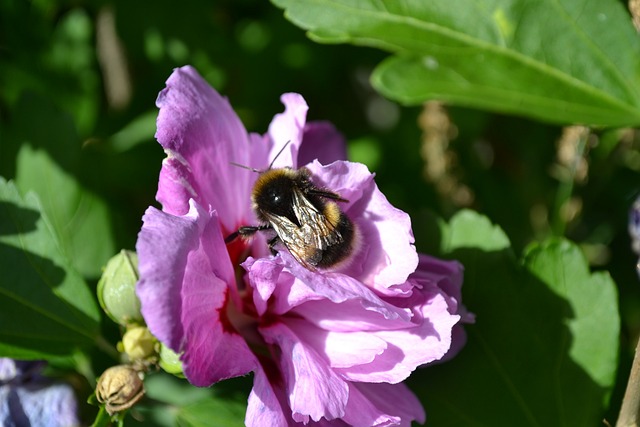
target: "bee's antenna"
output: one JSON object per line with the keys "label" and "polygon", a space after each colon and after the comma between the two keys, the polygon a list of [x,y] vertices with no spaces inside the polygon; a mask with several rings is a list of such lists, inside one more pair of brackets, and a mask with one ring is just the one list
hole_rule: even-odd
{"label": "bee's antenna", "polygon": [[292,141],[288,140],[276,155],[270,164],[268,170],[270,170],[277,159],[280,155],[285,149],[289,144]]}
{"label": "bee's antenna", "polygon": [[230,164],[235,166],[249,170],[254,172],[259,173],[264,172],[257,169],[243,165],[238,163],[232,162],[230,162]]}
{"label": "bee's antenna", "polygon": [[[230,164],[245,169],[258,173],[262,173],[266,171],[260,170],[244,165],[234,162],[230,162]],[[287,141],[274,158],[267,169],[268,170],[270,170],[276,160],[288,145],[291,141]]]}

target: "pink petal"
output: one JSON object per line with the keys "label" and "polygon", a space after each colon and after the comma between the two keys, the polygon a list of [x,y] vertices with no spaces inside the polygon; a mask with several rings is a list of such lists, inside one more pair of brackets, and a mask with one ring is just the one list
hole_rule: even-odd
{"label": "pink petal", "polygon": [[186,66],[175,70],[167,81],[167,86],[158,96],[157,104],[160,109],[157,123],[156,137],[169,157],[163,164],[157,196],[166,212],[182,215],[188,211],[188,200],[193,197],[200,205],[217,210],[225,231],[234,231],[238,223],[247,218],[252,218],[249,203],[252,176],[239,168],[230,165],[231,161],[251,166],[251,154],[257,148],[250,145],[247,132],[227,100],[219,95],[193,68]]}
{"label": "pink petal", "polygon": [[[420,263],[417,269],[411,277],[420,286],[434,286],[440,289],[448,304],[449,312],[460,316],[460,323],[475,323],[475,315],[467,311],[466,307],[461,302],[462,297],[461,292],[463,277],[463,267],[458,261],[452,261],[442,260],[422,254],[419,254]],[[466,334],[461,324],[458,324],[453,327],[451,348],[440,361],[445,361],[454,357],[464,346],[466,342]]]}
{"label": "pink petal", "polygon": [[[327,299],[335,304],[351,300],[356,300],[359,307],[381,314],[385,319],[403,319],[408,320],[410,315],[408,310],[396,307],[384,301],[360,282],[344,274],[328,272],[312,272],[301,266],[290,254],[283,250],[277,258],[263,258],[252,261],[249,272],[249,278],[254,288],[254,300],[259,307],[265,305],[267,300],[257,301],[268,295],[272,300],[270,307],[271,312],[275,314],[282,314],[308,301]],[[272,280],[277,276],[277,285],[260,278],[268,277]],[[284,270],[282,264],[287,265]]]}
{"label": "pink petal", "polygon": [[441,359],[451,347],[451,335],[453,326],[459,321],[460,316],[449,313],[447,303],[444,297],[438,289],[433,288],[426,290],[415,290],[411,298],[405,299],[397,298],[393,300],[403,302],[406,306],[411,306],[414,313],[413,321],[401,329],[391,330],[386,329],[370,333],[387,342],[388,346],[386,351],[369,364],[335,370],[352,381],[397,383],[407,378],[418,366]]}
{"label": "pink petal", "polygon": [[329,363],[332,368],[346,368],[372,362],[377,355],[382,354],[387,347],[386,342],[372,334],[358,331],[346,332],[337,332],[324,330],[302,319],[291,318],[287,320],[287,325],[296,336],[302,337],[306,345],[310,346],[317,353],[322,355]]}
{"label": "pink petal", "polygon": [[[285,415],[283,411],[283,407],[289,411],[285,396],[279,397],[283,392],[270,383],[265,373],[262,368],[257,368],[254,374],[254,384],[248,399],[248,404],[245,419],[245,426],[250,427],[279,426],[288,426],[294,424],[289,415]],[[285,400],[282,404],[280,400]]]}
{"label": "pink petal", "polygon": [[342,418],[352,426],[394,426],[411,427],[413,420],[423,424],[426,417],[422,405],[413,393],[403,384],[384,384],[350,383],[350,397],[345,416]]}
{"label": "pink petal", "polygon": [[316,121],[307,123],[304,128],[303,140],[298,155],[298,166],[305,165],[317,159],[321,164],[326,165],[338,160],[347,160],[346,143],[344,137],[330,122],[320,121]]}
{"label": "pink petal", "polygon": [[261,316],[265,314],[268,308],[269,300],[276,289],[283,266],[272,262],[269,258],[262,258],[256,259],[249,257],[242,265],[246,270],[250,272],[249,277],[251,283],[254,290],[253,299],[257,314]]}
{"label": "pink petal", "polygon": [[391,415],[380,409],[359,391],[355,383],[350,383],[350,390],[346,413],[343,418],[350,426],[357,427],[392,426],[398,426],[402,421],[401,417]]}
{"label": "pink petal", "polygon": [[289,398],[289,404],[292,411],[292,416],[295,421],[307,423],[310,419],[317,421],[324,417],[329,420],[343,416],[348,397],[348,385],[332,371],[325,360],[312,349],[306,346],[296,334],[282,323],[276,323],[269,326],[260,328],[261,333],[267,343],[277,344],[284,356],[280,358],[280,365],[284,376]]}
{"label": "pink petal", "polygon": [[141,303],[141,311],[152,333],[159,339],[175,351],[180,351],[184,336],[184,332],[181,321],[182,309],[182,286],[185,266],[189,252],[199,244],[199,237],[206,224],[206,219],[202,217],[203,213],[194,203],[186,216],[178,217],[162,212],[152,207],[148,208],[143,218],[143,226],[139,234],[136,248],[139,258],[140,281],[137,285],[136,291]]}
{"label": "pink petal", "polygon": [[467,312],[466,308],[461,304],[462,296],[461,292],[464,268],[459,262],[455,261],[443,260],[423,254],[419,254],[419,266],[411,277],[416,280],[418,284],[425,282],[425,281],[441,289],[448,302],[450,312],[461,315],[461,321],[465,323],[473,323],[476,317],[471,313]]}
{"label": "pink petal", "polygon": [[[294,93],[286,93],[281,96],[281,100],[285,107],[285,112],[275,115],[270,125],[268,133],[272,141],[271,151],[268,156],[269,161],[273,163],[273,168],[290,167],[294,169],[298,167],[297,161],[299,148],[302,141],[308,107],[306,102],[301,95]],[[289,144],[276,160],[275,158],[287,142]]]}
{"label": "pink petal", "polygon": [[418,266],[418,256],[415,250],[410,218],[406,213],[392,206],[378,188],[373,180],[373,176],[364,165],[350,162],[335,162],[325,167],[314,161],[308,167],[317,181],[323,186],[336,192],[349,201],[340,206],[357,226],[361,240],[359,251],[347,268],[339,270],[364,282],[383,295],[407,295],[412,287],[407,282],[407,278]]}
{"label": "pink petal", "polygon": [[233,330],[222,310],[229,293],[229,284],[233,282],[233,270],[222,237],[217,216],[213,213],[208,213],[193,200],[187,216],[177,217],[150,207],[145,215],[137,246],[140,263],[141,280],[137,287],[144,317],[152,333],[160,340],[182,355],[185,374],[194,385],[206,386],[222,379],[245,374],[255,368],[256,361],[242,337]]}
{"label": "pink petal", "polygon": [[[325,330],[339,332],[394,330],[406,327],[409,323],[410,316],[405,315],[404,317],[397,316],[395,319],[385,317],[385,313],[374,310],[367,310],[358,299],[355,299],[336,304],[328,300],[310,300],[290,311],[302,317],[307,321]],[[399,307],[395,310],[401,310]]]}

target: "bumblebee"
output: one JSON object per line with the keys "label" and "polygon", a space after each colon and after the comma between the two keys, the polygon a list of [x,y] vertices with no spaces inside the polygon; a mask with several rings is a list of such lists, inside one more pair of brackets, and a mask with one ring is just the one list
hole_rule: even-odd
{"label": "bumblebee", "polygon": [[275,231],[275,236],[269,240],[269,248],[275,253],[275,247],[280,241],[298,262],[309,270],[333,267],[347,260],[356,248],[357,231],[353,223],[339,207],[337,202],[348,202],[338,194],[315,185],[311,180],[311,172],[304,167],[297,170],[289,168],[278,168],[261,171],[252,191],[252,206],[261,225],[255,226],[243,226],[224,240],[228,243],[238,237],[249,238],[258,231],[269,230]]}

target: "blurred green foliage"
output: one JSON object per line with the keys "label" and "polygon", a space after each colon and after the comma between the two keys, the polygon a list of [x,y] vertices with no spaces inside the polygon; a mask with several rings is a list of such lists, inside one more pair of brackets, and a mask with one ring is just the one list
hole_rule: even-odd
{"label": "blurred green foliage", "polygon": [[[530,243],[564,235],[580,245],[593,269],[608,271],[617,284],[622,325],[618,377],[606,417],[611,420],[616,417],[636,339],[640,331],[640,296],[635,255],[631,252],[627,226],[628,210],[640,189],[640,139],[635,131],[602,128],[583,138],[572,160],[583,162],[586,171],[563,161],[560,152],[561,125],[452,105],[445,109],[449,122],[438,158],[429,153],[423,107],[403,107],[380,96],[368,82],[374,68],[389,55],[368,47],[317,44],[283,17],[283,11],[268,3],[251,0],[230,1],[146,2],[83,0],[0,0],[0,176],[15,181],[23,196],[31,190],[39,196],[42,218],[50,218],[60,240],[60,247],[94,291],[103,264],[120,248],[133,249],[144,210],[154,202],[157,179],[164,153],[154,141],[156,98],[173,68],[190,63],[219,91],[228,97],[249,131],[264,133],[273,115],[283,109],[278,96],[289,91],[302,93],[310,107],[309,120],[329,120],[348,137],[351,159],[365,163],[376,173],[378,185],[393,204],[411,214],[418,250],[436,254],[444,247],[436,218],[448,219],[463,206],[476,209],[505,231],[514,254],[520,255]],[[114,362],[103,350],[90,349],[91,368],[73,366],[87,378]],[[174,413],[180,422],[197,419],[208,404],[198,397],[183,403],[196,411]],[[102,324],[103,335],[113,343],[119,338],[115,324]],[[138,415],[152,425],[159,414],[143,407]],[[250,384],[243,379],[221,387],[240,388],[246,397]],[[421,397],[431,393],[415,380],[411,385]],[[429,172],[428,166],[440,162],[440,174]],[[91,408],[84,408],[88,420],[94,415]],[[228,414],[243,413],[232,406]],[[469,310],[481,312],[482,308],[469,305]]]}

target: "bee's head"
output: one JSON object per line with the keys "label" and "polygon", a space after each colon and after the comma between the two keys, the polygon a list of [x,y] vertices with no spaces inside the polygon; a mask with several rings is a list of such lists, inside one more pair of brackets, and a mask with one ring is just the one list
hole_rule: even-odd
{"label": "bee's head", "polygon": [[256,212],[261,216],[263,212],[287,217],[291,219],[296,217],[293,212],[294,192],[297,187],[297,172],[289,168],[281,168],[277,169],[271,169],[261,173],[253,188],[252,199]]}

